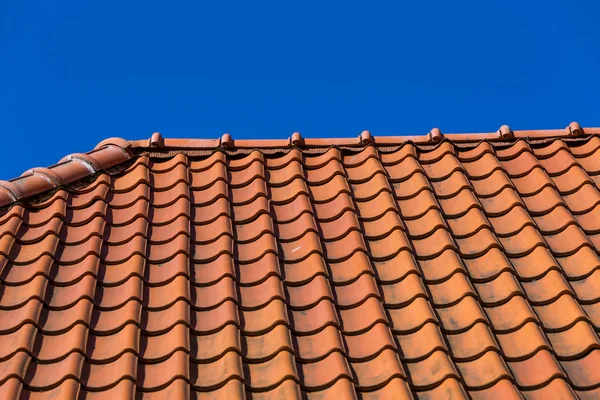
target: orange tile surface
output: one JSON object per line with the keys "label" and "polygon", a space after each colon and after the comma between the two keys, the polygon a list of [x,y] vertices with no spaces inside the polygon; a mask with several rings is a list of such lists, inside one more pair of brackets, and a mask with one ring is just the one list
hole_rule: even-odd
{"label": "orange tile surface", "polygon": [[156,133],[149,141],[108,140],[89,153],[70,156],[54,167],[31,170],[22,177],[0,184],[0,398],[201,398],[420,399],[443,398],[503,399],[598,398],[600,382],[600,130],[513,132],[505,127],[496,138],[462,135],[454,140],[434,129],[426,141],[382,139],[363,133],[354,147],[336,140],[303,139],[297,134],[287,141],[237,142],[227,135],[217,141],[164,139]]}

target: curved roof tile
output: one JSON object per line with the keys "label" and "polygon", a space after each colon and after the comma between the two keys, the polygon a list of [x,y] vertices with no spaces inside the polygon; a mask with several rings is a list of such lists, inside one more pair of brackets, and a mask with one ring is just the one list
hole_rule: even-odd
{"label": "curved roof tile", "polygon": [[294,132],[289,139],[262,141],[234,140],[228,133],[217,139],[168,139],[155,132],[148,140],[106,139],[90,152],[69,155],[52,167],[31,169],[16,179],[0,182],[0,392],[6,397],[98,395],[104,397],[193,397],[194,392],[220,398],[329,396],[337,398],[486,397],[596,397],[599,385],[600,331],[600,161],[600,129],[582,128],[575,123],[560,131],[513,131],[505,125],[495,133],[479,135],[444,135],[436,128],[422,137],[378,137],[366,131],[351,139],[311,139]]}

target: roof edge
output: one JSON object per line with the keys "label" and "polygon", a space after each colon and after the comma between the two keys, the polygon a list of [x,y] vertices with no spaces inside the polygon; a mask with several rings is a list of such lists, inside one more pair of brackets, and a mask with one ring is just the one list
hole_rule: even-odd
{"label": "roof edge", "polygon": [[150,139],[128,141],[132,148],[150,148],[191,149],[210,149],[225,148],[229,149],[268,148],[281,148],[294,147],[307,148],[341,146],[351,147],[356,146],[362,146],[366,144],[389,145],[398,145],[408,142],[419,144],[431,144],[439,142],[444,138],[453,142],[471,142],[485,140],[490,141],[523,138],[539,139],[573,137],[596,134],[600,134],[600,128],[582,128],[576,121],[565,128],[548,130],[522,130],[514,131],[504,124],[498,131],[492,133],[444,134],[437,128],[433,128],[427,135],[409,136],[374,136],[368,131],[364,131],[355,138],[303,138],[299,132],[295,132],[286,139],[264,139],[252,140],[244,139],[236,140],[228,133],[223,134],[219,139],[163,138],[159,132],[154,132]]}
{"label": "roof edge", "polygon": [[134,156],[130,143],[122,139],[107,139],[99,144],[95,149],[87,153],[77,153],[66,156],[56,164],[47,168],[33,168],[25,172],[19,177],[6,181],[0,180],[0,207],[4,207],[23,199],[43,193],[62,185],[66,185],[90,176],[99,171],[107,169],[129,160]]}
{"label": "roof edge", "polygon": [[576,121],[563,129],[547,130],[527,130],[513,131],[506,124],[494,133],[444,134],[437,128],[432,129],[427,135],[413,136],[374,136],[368,131],[364,131],[355,138],[333,138],[327,139],[303,138],[299,132],[295,132],[287,139],[234,140],[228,132],[217,139],[189,139],[163,138],[159,132],[154,132],[149,139],[129,141],[121,138],[110,138],[102,141],[91,152],[71,154],[60,160],[58,164],[45,168],[34,168],[27,171],[19,177],[6,181],[0,180],[0,207],[5,207],[26,198],[46,192],[59,186],[69,184],[92,175],[98,171],[107,169],[132,159],[136,154],[135,149],[179,149],[210,150],[222,148],[231,149],[244,149],[261,148],[266,149],[298,147],[303,148],[328,148],[332,146],[359,147],[371,144],[386,146],[403,144],[408,142],[425,145],[439,143],[444,139],[458,143],[485,141],[504,141],[517,138],[544,139],[588,136],[600,133],[600,128],[582,128]]}

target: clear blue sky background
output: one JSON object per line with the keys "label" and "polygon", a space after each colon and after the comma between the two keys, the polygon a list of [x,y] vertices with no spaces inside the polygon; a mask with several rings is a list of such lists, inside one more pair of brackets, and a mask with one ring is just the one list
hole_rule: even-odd
{"label": "clear blue sky background", "polygon": [[228,131],[236,138],[282,138],[297,130],[307,137],[354,136],[366,128],[376,135],[424,134],[436,125],[444,132],[491,132],[506,123],[514,129],[562,128],[575,120],[586,126],[600,126],[600,35],[598,25],[600,10],[599,1],[483,0],[456,1],[330,2],[122,1],[0,1],[0,180],[16,177],[29,168],[54,164],[67,153],[88,151],[105,137],[116,136],[132,139],[148,138],[156,129],[168,137],[217,137]]}

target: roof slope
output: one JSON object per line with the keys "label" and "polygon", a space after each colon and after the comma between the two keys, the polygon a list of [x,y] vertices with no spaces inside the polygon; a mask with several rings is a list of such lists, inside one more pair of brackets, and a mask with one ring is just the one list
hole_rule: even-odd
{"label": "roof slope", "polygon": [[131,142],[111,138],[86,155],[73,155],[49,169],[36,169],[0,187],[0,398],[37,397],[184,397],[209,395],[226,398],[290,398],[330,396],[336,398],[449,398],[515,398],[600,397],[600,230],[600,131],[572,126],[568,130],[515,132],[503,127],[497,136],[456,136],[450,140],[437,131],[424,138],[373,138],[365,131],[357,140],[308,140],[295,134],[286,142],[238,142],[226,135],[217,141],[164,139],[156,133],[149,141]]}

